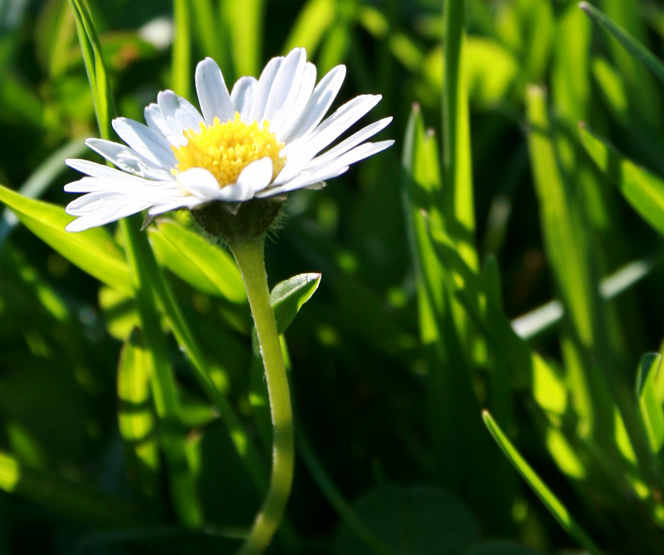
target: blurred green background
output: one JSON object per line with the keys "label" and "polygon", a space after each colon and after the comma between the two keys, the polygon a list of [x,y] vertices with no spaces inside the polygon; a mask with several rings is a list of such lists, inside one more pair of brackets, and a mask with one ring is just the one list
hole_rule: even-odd
{"label": "blurred green background", "polygon": [[[395,116],[382,138],[396,138],[395,147],[358,165],[319,192],[300,191],[287,201],[287,218],[266,249],[270,285],[300,273],[321,272],[320,287],[289,327],[286,338],[298,438],[295,484],[284,526],[270,553],[522,555],[582,549],[596,553],[660,553],[664,542],[663,456],[664,432],[664,379],[657,379],[658,358],[663,328],[661,220],[664,162],[662,82],[570,0],[471,0],[445,25],[439,0],[175,0],[87,0],[99,36],[118,114],[142,121],[143,108],[167,87],[193,100],[194,64],[207,55],[216,59],[229,84],[242,75],[258,75],[266,60],[302,45],[322,75],[337,64],[347,64],[348,75],[335,106],[363,92],[384,95],[371,117]],[[0,234],[0,554],[231,553],[260,506],[261,496],[227,431],[225,420],[196,383],[186,356],[163,321],[179,386],[184,437],[206,517],[203,530],[183,531],[174,522],[147,383],[122,381],[140,363],[141,343],[132,299],[122,287],[89,276],[60,248],[52,249],[5,211]],[[63,159],[92,156],[82,141],[99,133],[73,12],[67,0],[0,0],[0,184],[61,207],[72,199],[61,187],[78,178]],[[261,368],[252,349],[250,312],[232,259],[194,241],[186,213],[161,219],[145,232],[209,364],[211,376],[269,469],[270,429]],[[657,55],[664,45],[664,6],[649,0],[600,0],[593,3]],[[545,505],[519,476],[481,421],[484,407],[556,497],[555,502],[532,480]],[[112,230],[103,252],[122,253],[121,237]],[[448,47],[455,39],[464,45],[459,72]],[[595,133],[609,140],[637,165],[613,153]],[[26,209],[38,236],[39,217]],[[578,132],[580,120],[594,130]]]}

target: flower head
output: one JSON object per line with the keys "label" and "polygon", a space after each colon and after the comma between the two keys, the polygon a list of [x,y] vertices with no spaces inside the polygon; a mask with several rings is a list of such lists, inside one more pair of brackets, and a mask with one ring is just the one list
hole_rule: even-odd
{"label": "flower head", "polygon": [[124,117],[113,120],[114,129],[126,145],[100,139],[89,139],[86,145],[115,165],[118,169],[84,160],[67,160],[68,165],[87,176],[64,187],[67,192],[86,193],[66,206],[67,213],[79,217],[67,226],[68,231],[80,231],[105,224],[145,210],[151,217],[180,207],[194,210],[219,200],[232,214],[246,201],[271,197],[278,198],[296,189],[321,187],[325,180],[341,175],[354,163],[392,145],[393,141],[365,142],[387,126],[393,118],[386,118],[367,126],[331,148],[332,143],[380,101],[380,95],[364,95],[354,98],[324,120],[346,76],[344,66],[335,67],[316,84],[316,67],[306,60],[306,50],[297,47],[285,57],[272,58],[257,81],[254,77],[241,77],[229,93],[219,67],[210,57],[197,64],[195,79],[201,113],[185,99],[168,90],[159,93],[157,101],[145,109],[146,125]]}

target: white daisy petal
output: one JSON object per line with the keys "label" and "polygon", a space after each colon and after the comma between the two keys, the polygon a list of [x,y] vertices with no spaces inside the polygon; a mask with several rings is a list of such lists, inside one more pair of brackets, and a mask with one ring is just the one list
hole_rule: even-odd
{"label": "white daisy petal", "polygon": [[274,116],[283,108],[291,108],[298,94],[302,75],[306,64],[306,51],[302,48],[295,48],[286,56],[277,73],[271,88],[263,117],[272,123]]}
{"label": "white daisy petal", "polygon": [[276,134],[277,140],[281,140],[299,120],[305,109],[312,95],[316,82],[317,71],[315,66],[310,63],[306,63],[303,70],[297,95],[296,95],[292,104],[283,106],[271,121],[271,131]]}
{"label": "white daisy petal", "polygon": [[161,167],[167,168],[172,167],[175,162],[175,158],[168,142],[165,137],[143,124],[127,118],[117,118],[112,121],[112,126],[120,138],[135,151],[149,160]]}
{"label": "white daisy petal", "polygon": [[393,120],[392,116],[378,121],[364,128],[323,154],[314,158],[305,168],[308,170],[324,166],[329,162],[347,152],[356,146],[384,129]]}
{"label": "white daisy petal", "polygon": [[240,183],[232,184],[221,187],[212,173],[202,168],[193,168],[178,174],[178,183],[187,190],[190,194],[206,201],[213,201],[218,200],[231,202],[248,200],[253,197],[253,189],[246,183]]}
{"label": "white daisy petal", "polygon": [[68,166],[86,175],[98,178],[105,178],[118,181],[132,183],[141,183],[146,180],[139,177],[134,176],[102,164],[80,159],[68,159],[64,161]]}
{"label": "white daisy petal", "polygon": [[104,202],[98,202],[92,210],[72,222],[66,226],[66,230],[74,232],[83,231],[90,228],[100,226],[140,212],[148,207],[145,203],[133,202],[122,196],[115,197],[111,196],[103,198]]}
{"label": "white daisy petal", "polygon": [[310,134],[304,139],[286,146],[281,154],[288,158],[288,163],[274,182],[279,185],[291,179],[296,175],[320,152],[375,106],[381,99],[381,95],[364,95],[355,98],[338,109],[333,115],[329,117]]}
{"label": "white daisy petal", "polygon": [[304,137],[309,133],[318,125],[329,109],[334,101],[345,78],[346,72],[346,67],[342,65],[334,68],[326,74],[316,87],[301,117],[288,133],[284,134],[282,140],[287,143],[296,141]]}
{"label": "white daisy petal", "polygon": [[121,170],[147,179],[160,180],[172,180],[173,177],[169,170],[160,167],[126,146],[110,141],[92,138],[86,141],[87,146],[111,162]]}
{"label": "white daisy petal", "polygon": [[205,123],[203,118],[195,107],[185,99],[179,96],[172,91],[168,90],[158,93],[158,105],[161,110],[164,119],[167,125],[174,135],[178,136],[183,134],[183,132],[192,129],[199,131],[201,123]]}
{"label": "white daisy petal", "polygon": [[173,210],[185,208],[189,209],[193,209],[209,201],[193,196],[185,196],[169,203],[160,204],[153,206],[148,210],[148,214],[151,216],[159,215]]}
{"label": "white daisy petal", "polygon": [[390,147],[395,143],[392,139],[375,143],[364,143],[360,145],[340,156],[330,161],[325,165],[310,169],[308,165],[306,170],[301,173],[304,175],[308,175],[312,172],[333,170],[345,166],[349,166]]}
{"label": "white daisy petal", "polygon": [[212,125],[216,116],[222,123],[227,121],[233,119],[235,110],[229,94],[221,71],[217,64],[210,58],[206,58],[197,65],[195,77],[196,88],[200,105],[205,119],[208,125]]}
{"label": "white daisy petal", "polygon": [[249,115],[248,123],[255,121],[262,123],[265,111],[273,83],[275,79],[279,69],[284,61],[284,57],[276,57],[269,61],[260,76],[252,104],[252,109]]}
{"label": "white daisy petal", "polygon": [[188,140],[180,134],[175,135],[167,125],[160,108],[158,104],[152,103],[144,109],[144,116],[148,127],[157,133],[162,135],[172,145],[177,147],[186,145]]}
{"label": "white daisy petal", "polygon": [[309,174],[303,174],[288,182],[278,186],[274,186],[261,191],[255,195],[258,198],[265,198],[290,192],[298,189],[309,188],[313,185],[319,185],[318,189],[321,187],[320,183],[327,179],[331,179],[339,176],[349,170],[349,165],[341,168],[319,170]]}
{"label": "white daisy petal", "polygon": [[244,168],[237,179],[238,184],[246,185],[251,188],[254,192],[259,191],[268,186],[272,179],[273,169],[273,161],[268,157],[253,162]]}
{"label": "white daisy petal", "polygon": [[231,93],[231,98],[236,112],[240,113],[241,120],[246,123],[250,123],[249,118],[252,109],[253,101],[258,82],[254,77],[241,77],[235,84]]}

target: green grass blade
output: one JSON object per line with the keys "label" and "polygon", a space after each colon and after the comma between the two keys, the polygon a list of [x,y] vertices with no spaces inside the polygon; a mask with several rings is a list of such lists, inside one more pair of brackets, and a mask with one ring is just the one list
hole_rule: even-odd
{"label": "green grass blade", "polygon": [[187,99],[191,99],[191,82],[192,78],[191,65],[191,37],[190,14],[190,5],[189,0],[174,0],[173,9],[173,17],[175,28],[174,35],[171,79],[173,91]]}
{"label": "green grass blade", "polygon": [[[83,154],[87,148],[83,139],[74,139],[58,149],[52,154],[41,164],[37,168],[18,190],[22,196],[30,198],[38,198],[43,194],[59,175],[63,173],[67,168],[64,163],[65,159],[77,157]],[[0,221],[0,250],[19,220],[9,210],[5,210]]]}
{"label": "green grass blade", "polygon": [[302,9],[296,21],[292,27],[283,49],[283,53],[285,54],[295,47],[302,47],[306,48],[309,59],[313,57],[324,36],[334,21],[336,9],[334,0],[310,0]]}
{"label": "green grass blade", "polygon": [[443,207],[446,229],[450,237],[454,239],[464,260],[474,269],[478,270],[478,261],[474,243],[475,224],[471,150],[470,141],[470,125],[467,84],[465,80],[464,52],[466,39],[465,24],[465,0],[446,0],[444,4],[444,49],[445,87],[443,93],[443,130],[444,142],[443,163],[444,203]]}
{"label": "green grass blade", "polygon": [[131,292],[131,283],[125,260],[122,252],[109,233],[104,228],[95,228],[79,233],[70,233],[65,231],[65,226],[74,219],[67,215],[62,207],[24,197],[12,190],[0,186],[0,201],[6,204],[26,227],[64,257],[94,277],[105,283],[126,293]]}
{"label": "green grass blade", "polygon": [[636,393],[642,418],[645,426],[651,450],[655,457],[659,456],[664,446],[664,410],[658,398],[656,382],[662,358],[658,353],[649,353],[644,356],[639,366],[636,385]]}
{"label": "green grass blade", "polygon": [[656,230],[664,235],[664,181],[621,155],[612,145],[584,125],[580,127],[581,142],[590,156],[601,170],[606,174],[610,181],[617,185],[623,195],[636,211]]}
{"label": "green grass blade", "polygon": [[664,64],[655,56],[640,42],[626,30],[606,15],[596,8],[586,2],[580,2],[579,7],[586,12],[593,21],[613,36],[635,59],[639,61],[645,66],[664,84]]}
{"label": "green grass blade", "polygon": [[603,555],[603,553],[579,526],[574,520],[564,505],[546,485],[511,443],[487,411],[483,411],[483,416],[485,424],[492,436],[511,463],[558,522],[582,547],[594,555]]}
{"label": "green grass blade", "polygon": [[90,82],[97,120],[101,137],[108,139],[112,136],[111,123],[115,113],[112,93],[104,65],[104,61],[100,44],[89,10],[84,0],[67,0],[74,14],[79,41],[82,51],[88,78]]}
{"label": "green grass blade", "polygon": [[54,474],[28,467],[9,454],[0,451],[0,490],[25,498],[36,504],[54,512],[84,523],[105,526],[122,526],[133,527],[149,523],[151,519],[134,506],[123,500],[108,495],[89,487],[71,482]]}
{"label": "green grass blade", "polygon": [[135,489],[143,499],[154,501],[158,490],[158,482],[160,466],[160,453],[156,435],[156,422],[153,412],[150,392],[151,368],[151,360],[143,345],[139,330],[135,329],[130,338],[125,344],[120,357],[117,382],[119,406],[118,413],[120,433],[124,440],[130,466],[130,476],[134,478]]}
{"label": "green grass blade", "polygon": [[230,61],[228,55],[228,49],[226,45],[229,37],[225,37],[225,30],[219,28],[219,15],[215,7],[219,3],[212,0],[197,0],[190,3],[194,22],[192,28],[196,30],[194,38],[198,39],[203,55],[211,57],[218,63],[228,83],[231,81]]}
{"label": "green grass blade", "polygon": [[239,271],[232,258],[225,250],[215,247],[198,234],[186,228],[175,221],[162,219],[157,224],[156,228],[152,226],[148,229],[149,235],[162,264],[174,273],[195,287],[207,293],[223,297],[234,303],[246,303],[246,295]]}
{"label": "green grass blade", "polygon": [[151,384],[155,407],[159,419],[160,441],[165,455],[174,507],[179,521],[183,526],[191,528],[199,527],[203,520],[202,508],[197,496],[195,478],[189,466],[184,439],[184,430],[180,420],[180,410],[174,373],[169,361],[169,356],[164,334],[161,327],[155,292],[158,268],[146,235],[140,231],[140,222],[136,217],[121,219],[120,224],[127,243],[127,257],[135,293],[135,300],[147,349],[153,370]]}
{"label": "green grass blade", "polygon": [[265,0],[244,0],[240,1],[228,1],[222,2],[222,16],[224,23],[223,28],[227,29],[230,35],[231,45],[231,52],[235,70],[236,76],[258,76],[262,57],[262,44],[265,4]]}
{"label": "green grass blade", "polygon": [[[147,352],[151,358],[153,370],[151,383],[156,410],[160,423],[160,438],[167,463],[171,490],[175,511],[181,524],[188,527],[199,527],[203,519],[202,510],[197,495],[194,476],[189,467],[184,440],[184,432],[179,419],[179,408],[174,374],[169,362],[168,350],[160,323],[153,286],[158,268],[146,235],[139,231],[140,223],[137,216],[120,220],[120,228],[125,237],[126,253],[135,300],[139,315]],[[111,139],[111,121],[114,115],[111,92],[104,63],[101,47],[89,10],[82,0],[69,0],[75,15],[85,63],[93,94],[98,122],[102,138]]]}

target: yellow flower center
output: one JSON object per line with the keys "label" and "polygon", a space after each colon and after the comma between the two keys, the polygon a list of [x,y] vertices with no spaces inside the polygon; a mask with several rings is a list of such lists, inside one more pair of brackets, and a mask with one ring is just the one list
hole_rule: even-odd
{"label": "yellow flower center", "polygon": [[273,180],[285,165],[285,158],[280,157],[280,152],[284,146],[284,142],[278,142],[275,135],[269,131],[269,123],[266,119],[261,127],[257,122],[248,125],[240,120],[240,114],[236,112],[234,120],[223,123],[216,117],[211,127],[200,122],[200,130],[190,129],[183,133],[188,140],[187,146],[172,147],[177,161],[177,167],[171,171],[174,175],[192,168],[205,168],[213,174],[221,187],[235,183],[243,169],[252,162],[267,157],[271,158],[273,165]]}

